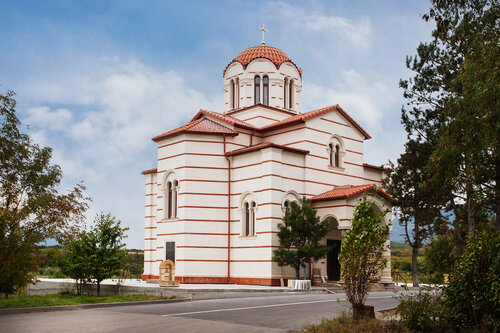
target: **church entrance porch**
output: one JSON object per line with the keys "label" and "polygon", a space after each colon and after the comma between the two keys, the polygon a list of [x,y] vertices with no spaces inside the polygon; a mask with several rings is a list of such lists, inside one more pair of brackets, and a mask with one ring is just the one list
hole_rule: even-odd
{"label": "church entrance porch", "polygon": [[327,266],[327,271],[328,281],[340,281],[340,265],[338,257],[340,253],[341,249],[341,241],[339,240],[327,239],[327,245],[329,249],[326,260]]}

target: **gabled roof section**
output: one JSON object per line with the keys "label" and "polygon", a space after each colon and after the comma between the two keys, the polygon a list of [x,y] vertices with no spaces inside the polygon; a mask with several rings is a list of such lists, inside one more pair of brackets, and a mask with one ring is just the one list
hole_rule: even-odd
{"label": "gabled roof section", "polygon": [[320,201],[333,200],[344,199],[349,198],[367,191],[373,190],[388,200],[392,202],[392,197],[386,192],[379,188],[374,184],[365,184],[367,185],[347,186],[337,186],[332,190],[322,193],[311,198],[311,201]]}
{"label": "gabled roof section", "polygon": [[309,152],[308,150],[304,150],[281,145],[275,144],[271,142],[265,142],[263,143],[262,143],[243,148],[237,149],[226,153],[226,156],[232,156],[242,154],[259,150],[270,147],[273,147],[301,154],[308,154]]}
{"label": "gabled roof section", "polygon": [[214,135],[224,135],[235,136],[239,133],[227,127],[221,125],[213,121],[203,117],[196,120],[192,121],[185,125],[172,130],[154,137],[152,140],[156,142],[165,138],[184,133],[211,134]]}
{"label": "gabled roof section", "polygon": [[233,126],[237,126],[238,127],[252,130],[257,129],[256,127],[246,122],[240,120],[236,118],[230,116],[215,112],[202,109],[200,109],[198,113],[194,116],[190,123],[198,119],[204,115],[210,116],[217,119],[227,123]]}
{"label": "gabled roof section", "polygon": [[342,115],[357,129],[365,136],[365,139],[371,139],[371,136],[351,117],[337,104],[319,109],[296,115],[286,119],[269,125],[261,128],[258,130],[263,132],[268,131],[274,130],[285,127],[301,123],[304,123],[308,119],[316,117],[331,111],[336,110]]}

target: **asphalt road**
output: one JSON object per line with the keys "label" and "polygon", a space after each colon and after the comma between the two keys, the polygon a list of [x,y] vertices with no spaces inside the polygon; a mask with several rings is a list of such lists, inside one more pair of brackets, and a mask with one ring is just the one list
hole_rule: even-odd
{"label": "asphalt road", "polygon": [[[299,330],[306,325],[321,322],[322,318],[330,318],[338,316],[349,307],[344,294],[304,294],[276,296],[202,300],[190,302],[163,304],[123,306],[107,308],[71,311],[48,312],[4,315],[0,316],[0,332],[122,332],[180,332],[184,333],[195,332],[285,332]],[[374,305],[376,310],[391,308],[398,304],[393,292],[372,292],[365,304]]]}

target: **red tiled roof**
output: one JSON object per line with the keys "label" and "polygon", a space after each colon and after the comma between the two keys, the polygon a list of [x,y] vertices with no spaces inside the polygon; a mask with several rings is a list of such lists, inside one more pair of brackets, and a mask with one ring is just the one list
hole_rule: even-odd
{"label": "red tiled roof", "polygon": [[273,147],[285,150],[302,154],[307,154],[310,152],[309,151],[291,147],[275,144],[271,142],[265,142],[263,143],[262,143],[243,148],[242,148],[227,152],[226,155],[229,156],[237,155],[262,149],[270,147]]}
{"label": "red tiled roof", "polygon": [[381,166],[378,166],[366,163],[363,163],[363,166],[367,168],[370,168],[375,169],[381,171],[387,171],[392,169]]}
{"label": "red tiled roof", "polygon": [[336,187],[332,190],[323,193],[315,196],[311,198],[311,201],[321,201],[330,200],[345,199],[370,190],[374,190],[382,196],[389,200],[392,200],[392,197],[387,193],[378,187],[374,184],[365,184],[367,185],[347,186],[340,186]]}
{"label": "red tiled roof", "polygon": [[338,105],[338,104],[307,112],[302,114],[298,114],[289,118],[274,123],[258,129],[261,131],[269,131],[277,129],[296,124],[305,122],[305,120],[318,116],[336,109],[338,111],[354,126],[365,136],[365,139],[371,139],[371,136],[351,117]]}
{"label": "red tiled roof", "polygon": [[227,135],[234,136],[238,135],[238,132],[205,118],[200,118],[185,125],[172,130],[154,137],[152,140],[156,142],[165,138],[183,133],[189,133],[208,134],[219,135],[223,134]]}
{"label": "red tiled roof", "polygon": [[150,169],[142,171],[141,174],[145,175],[148,174],[157,173],[157,168],[152,168],[154,169]]}
{"label": "red tiled roof", "polygon": [[231,125],[252,130],[257,129],[256,127],[248,123],[233,117],[219,113],[202,109],[200,109],[198,113],[194,116],[190,122],[192,122],[197,119],[204,115],[208,115],[225,122]]}
{"label": "red tiled roof", "polygon": [[244,70],[248,64],[252,61],[258,58],[264,58],[269,60],[279,69],[281,65],[285,62],[290,62],[296,67],[299,72],[300,76],[302,76],[302,70],[298,68],[284,52],[279,49],[270,46],[262,45],[251,47],[246,49],[236,56],[230,64],[224,69],[223,74],[224,74],[227,68],[232,62],[239,62],[243,66]]}

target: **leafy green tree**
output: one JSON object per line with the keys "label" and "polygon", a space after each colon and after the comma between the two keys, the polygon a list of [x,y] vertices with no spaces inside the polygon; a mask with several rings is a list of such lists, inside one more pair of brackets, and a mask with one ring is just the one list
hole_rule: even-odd
{"label": "leafy green tree", "polygon": [[100,284],[104,279],[109,278],[118,270],[124,261],[125,251],[122,249],[126,246],[121,241],[126,237],[125,232],[130,228],[121,228],[121,221],[112,216],[108,213],[98,215],[95,220],[95,226],[88,234],[88,238],[89,246],[92,250],[89,258],[92,269],[91,268],[92,277],[96,280],[97,286],[97,294],[100,295]]}
{"label": "leafy green tree", "polygon": [[58,259],[58,264],[62,272],[66,275],[76,280],[77,292],[81,296],[83,292],[84,286],[92,282],[92,270],[91,261],[89,260],[92,250],[89,244],[88,235],[86,231],[82,231],[79,236],[68,241],[65,245],[62,254]]}
{"label": "leafy green tree", "polygon": [[[463,244],[462,227],[464,223],[469,234],[473,236],[477,222],[483,223],[488,220],[481,217],[488,216],[481,211],[487,210],[496,214],[496,227],[500,229],[500,159],[498,153],[498,147],[500,140],[500,122],[498,112],[499,73],[498,66],[499,53],[498,42],[499,29],[498,20],[500,13],[498,0],[471,0],[467,1],[431,0],[432,8],[423,18],[427,21],[433,20],[436,25],[431,42],[419,44],[416,57],[407,57],[407,67],[416,73],[414,77],[400,82],[400,86],[404,89],[404,96],[408,102],[402,113],[402,121],[410,139],[420,142],[428,142],[434,147],[426,169],[430,179],[426,186],[447,192],[448,210],[454,210],[454,234],[456,241]],[[467,214],[461,214],[462,205],[465,209]]]}
{"label": "leafy green tree", "polygon": [[410,139],[405,145],[405,152],[401,155],[397,161],[397,166],[391,164],[386,181],[386,188],[393,198],[392,205],[395,209],[395,214],[398,218],[399,223],[404,227],[405,233],[405,240],[412,248],[412,261],[411,266],[413,286],[419,287],[418,270],[418,255],[419,249],[423,247],[425,241],[438,229],[442,229],[446,224],[445,219],[441,213],[445,199],[443,192],[425,185],[428,178],[425,172],[426,167],[433,150],[433,146],[429,142],[421,141],[422,142]]}
{"label": "leafy green tree", "polygon": [[382,259],[382,255],[387,249],[385,245],[389,232],[389,226],[383,224],[384,217],[388,211],[380,211],[375,203],[367,200],[366,195],[358,202],[355,208],[352,221],[352,227],[345,232],[344,238],[339,259],[341,266],[341,277],[345,284],[344,288],[348,299],[352,306],[354,317],[357,318],[364,315],[364,304],[366,296],[371,286],[387,263],[387,259]]}
{"label": "leafy green tree", "polygon": [[60,166],[50,164],[52,149],[48,147],[42,148],[33,142],[29,136],[21,131],[21,124],[16,114],[16,103],[13,92],[9,91],[5,94],[0,94],[0,292],[4,293],[6,297],[17,289],[24,287],[33,279],[32,273],[37,271],[40,261],[36,250],[37,244],[49,238],[60,240],[70,237],[76,233],[79,225],[83,222],[89,199],[85,197],[83,193],[85,188],[79,184],[66,194],[60,194],[58,190],[62,177]]}
{"label": "leafy green tree", "polygon": [[67,275],[76,280],[78,284],[95,282],[97,285],[97,295],[100,296],[100,285],[103,280],[107,278],[111,278],[121,267],[125,262],[125,257],[126,253],[123,249],[125,245],[121,241],[126,237],[125,233],[129,228],[121,228],[121,221],[110,215],[101,213],[95,218],[94,225],[89,231],[82,231],[78,239],[74,239],[66,244],[64,254],[60,260],[61,270]]}
{"label": "leafy green tree", "polygon": [[278,224],[279,231],[278,236],[280,243],[279,248],[274,251],[273,260],[277,262],[279,266],[292,266],[296,271],[296,278],[300,279],[300,267],[303,267],[312,261],[316,261],[325,257],[328,251],[328,247],[319,243],[330,230],[330,225],[328,221],[320,221],[316,211],[311,206],[308,199],[303,197],[300,204],[293,202],[283,218],[282,223]]}
{"label": "leafy green tree", "polygon": [[453,250],[454,246],[454,240],[452,236],[446,235],[438,235],[425,247],[424,264],[425,269],[430,276],[431,283],[443,283],[443,274],[451,274],[455,262],[455,258]]}

